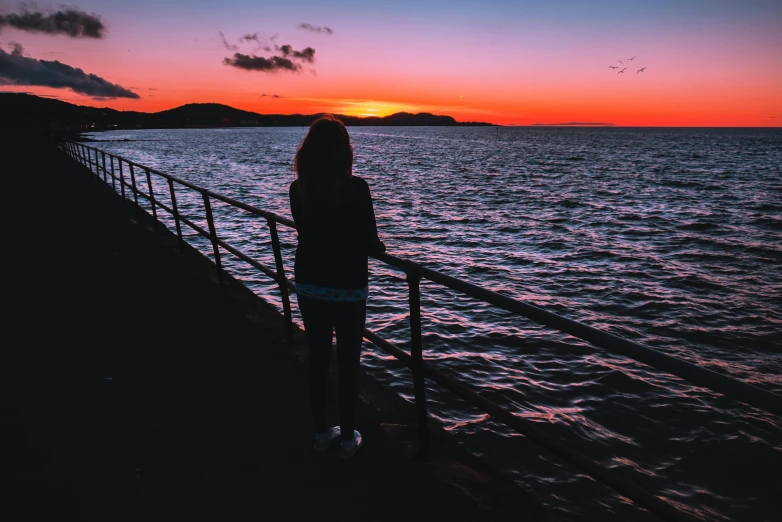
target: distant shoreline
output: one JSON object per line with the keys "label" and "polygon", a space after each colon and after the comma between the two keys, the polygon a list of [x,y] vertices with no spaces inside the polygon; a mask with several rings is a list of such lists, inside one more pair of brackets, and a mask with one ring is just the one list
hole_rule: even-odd
{"label": "distant shoreline", "polygon": [[[217,128],[277,127],[308,127],[320,114],[302,115],[260,114],[241,110],[221,104],[190,104],[156,113],[146,113],[76,105],[58,100],[20,93],[0,92],[0,129],[46,128],[61,133],[100,132],[110,130],[168,130],[186,128],[212,129]],[[360,117],[337,115],[349,127],[373,126],[380,127],[487,127],[502,128],[636,128],[679,129],[757,129],[782,130],[781,126],[765,125],[735,126],[667,125],[627,125],[608,122],[567,122],[523,124],[499,124],[484,122],[458,122],[453,117],[426,113],[397,113],[386,117]]]}
{"label": "distant shoreline", "polygon": [[[266,125],[253,127],[245,126],[199,126],[131,127],[103,128],[82,129],[75,131],[58,132],[62,135],[67,134],[72,141],[85,142],[120,141],[136,141],[131,139],[107,140],[93,139],[84,135],[94,133],[101,133],[111,131],[161,130],[198,129],[204,130],[217,129],[277,128],[299,128],[306,129],[308,125]],[[527,125],[492,125],[491,127],[508,129],[555,128],[605,128],[628,129],[670,129],[674,130],[699,129],[721,129],[770,130],[782,132],[782,128],[776,127],[712,127],[690,126],[686,127],[680,126],[673,127],[669,126],[635,126],[613,125],[562,125],[550,124],[536,125],[531,124]],[[348,125],[348,128],[374,127],[381,128],[446,128],[463,127],[472,125],[442,126],[380,125]],[[490,127],[483,125],[475,125],[477,126]]]}
{"label": "distant shoreline", "polygon": [[[84,132],[108,130],[201,128],[288,127],[307,127],[324,114],[262,114],[238,109],[226,105],[213,103],[193,103],[154,113],[126,111],[77,105],[57,100],[21,93],[0,93],[0,111],[4,116],[2,124],[6,126],[29,124],[47,125],[74,132]],[[497,126],[487,122],[459,122],[451,116],[421,112],[415,113],[400,112],[385,116],[369,116],[363,117],[335,114],[346,126],[403,126],[408,127],[425,126],[448,127],[471,126]]]}
{"label": "distant shoreline", "polygon": [[[235,129],[258,128],[308,128],[309,124],[265,124],[263,125],[165,125],[157,126],[153,125],[143,126],[121,126],[111,127],[111,126],[80,129],[78,132],[82,133],[114,131],[121,130],[166,130],[189,129]],[[345,126],[349,128],[372,127],[399,127],[412,128],[419,127],[442,128],[465,127],[506,127],[502,125],[477,123],[459,123],[455,125],[434,125],[412,124],[386,124],[382,123],[370,124],[357,124],[345,122]]]}

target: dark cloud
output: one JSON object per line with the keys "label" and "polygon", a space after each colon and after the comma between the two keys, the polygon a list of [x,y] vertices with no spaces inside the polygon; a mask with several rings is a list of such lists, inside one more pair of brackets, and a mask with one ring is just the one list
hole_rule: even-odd
{"label": "dark cloud", "polygon": [[153,91],[159,90],[156,88],[149,87],[148,90]]}
{"label": "dark cloud", "polygon": [[31,11],[25,6],[21,6],[21,13],[0,14],[0,31],[7,25],[23,31],[38,32],[49,34],[62,34],[75,38],[103,38],[106,28],[99,16],[71,8],[66,8],[53,12]]}
{"label": "dark cloud", "polygon": [[283,45],[278,48],[282,55],[287,58],[292,57],[310,63],[314,63],[314,55],[315,51],[312,47],[308,47],[301,51],[294,50],[291,45]]}
{"label": "dark cloud", "polygon": [[271,95],[269,94],[261,94],[261,97],[268,97],[277,98],[281,98],[281,96],[276,94]]}
{"label": "dark cloud", "polygon": [[286,71],[297,72],[301,69],[301,65],[295,63],[291,60],[287,58],[279,56],[273,56],[269,58],[261,57],[239,53],[235,53],[231,58],[225,58],[222,62],[226,65],[250,71],[273,72]]}
{"label": "dark cloud", "polygon": [[223,64],[246,70],[276,73],[282,71],[298,72],[303,68],[300,62],[313,63],[315,52],[314,48],[308,47],[300,51],[295,49],[290,45],[278,45],[275,40],[279,36],[275,34],[269,37],[259,32],[245,34],[239,38],[239,44],[256,43],[254,51],[263,50],[267,52],[274,52],[278,54],[270,57],[257,56],[238,52],[238,46],[229,44],[221,31],[220,36],[223,45],[229,50],[234,51],[233,56],[224,58]]}
{"label": "dark cloud", "polygon": [[11,41],[13,42],[9,42],[9,46],[11,47],[11,54],[17,56],[21,56],[23,53],[24,49],[22,45],[20,43]]}
{"label": "dark cloud", "polygon": [[85,73],[82,69],[75,68],[56,60],[52,61],[34,59],[23,55],[23,49],[21,45],[12,43],[12,49],[10,53],[0,48],[0,85],[17,85],[40,86],[59,88],[67,88],[78,94],[102,98],[124,98],[139,99],[139,95],[124,87],[111,83],[97,75]]}
{"label": "dark cloud", "polygon": [[302,29],[317,33],[324,33],[329,35],[333,35],[334,31],[330,28],[325,26],[321,27],[322,26],[314,26],[308,23],[301,23],[299,26],[300,29]]}
{"label": "dark cloud", "polygon": [[230,51],[237,51],[239,46],[235,45],[229,44],[226,39],[223,33],[220,30],[219,35],[221,42],[226,49]]}
{"label": "dark cloud", "polygon": [[274,45],[273,39],[276,38],[276,35],[270,38],[268,38],[256,32],[257,33],[247,34],[239,38],[239,43],[246,43],[255,42],[256,46],[254,50],[263,50],[267,52],[271,52],[273,50],[272,45]]}

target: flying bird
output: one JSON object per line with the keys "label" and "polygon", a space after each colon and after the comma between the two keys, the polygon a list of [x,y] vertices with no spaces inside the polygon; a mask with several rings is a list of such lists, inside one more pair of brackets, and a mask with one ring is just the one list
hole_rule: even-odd
{"label": "flying bird", "polygon": [[634,57],[627,59],[630,61],[634,60],[634,58],[635,58],[639,55],[637,55],[633,56]]}
{"label": "flying bird", "polygon": [[619,63],[623,65],[623,62],[621,60],[617,60]]}
{"label": "flying bird", "polygon": [[644,72],[646,68],[647,67],[644,67],[642,68],[637,71],[637,73]]}
{"label": "flying bird", "polygon": [[624,68],[617,73],[618,74],[624,73],[624,72],[626,69],[626,67]]}
{"label": "flying bird", "polygon": [[609,68],[614,69],[618,69],[618,67],[616,66],[609,66]]}

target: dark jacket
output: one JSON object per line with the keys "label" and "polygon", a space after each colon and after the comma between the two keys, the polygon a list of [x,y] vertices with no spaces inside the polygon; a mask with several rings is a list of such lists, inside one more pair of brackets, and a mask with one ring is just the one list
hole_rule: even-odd
{"label": "dark jacket", "polygon": [[298,246],[296,252],[294,273],[296,282],[340,289],[362,289],[368,284],[368,255],[385,252],[385,245],[379,240],[369,187],[363,179],[353,176],[348,180],[346,206],[338,216],[330,216],[326,219],[308,218],[303,211],[298,193],[298,180],[291,183],[289,191],[291,210],[298,232]]}

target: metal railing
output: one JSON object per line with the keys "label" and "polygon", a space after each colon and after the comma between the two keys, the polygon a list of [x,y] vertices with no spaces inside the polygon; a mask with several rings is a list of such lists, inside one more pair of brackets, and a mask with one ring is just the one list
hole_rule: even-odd
{"label": "metal railing", "polygon": [[[404,272],[408,283],[411,337],[411,350],[409,354],[399,347],[367,329],[364,333],[365,338],[412,369],[420,454],[425,458],[429,450],[425,378],[432,380],[553,453],[665,520],[694,520],[691,516],[632,481],[613,472],[559,440],[551,437],[530,422],[485,398],[468,386],[424,361],[421,331],[420,280],[425,279],[591,343],[610,352],[622,355],[684,379],[692,383],[782,417],[782,397],[776,394],[662,353],[653,349],[431,269],[418,263],[384,253],[372,257]],[[166,210],[174,217],[180,250],[185,251],[181,226],[183,222],[211,242],[219,280],[222,284],[221,248],[249,264],[276,281],[281,295],[287,334],[292,339],[293,327],[289,291],[295,292],[295,284],[286,278],[277,229],[278,224],[296,229],[292,220],[216,193],[176,177],[77,142],[60,141],[59,148],[85,166],[99,179],[107,183],[109,176],[115,191],[118,183],[123,201],[127,201],[125,189],[131,189],[136,212],[139,213],[138,196],[146,198],[151,204],[155,229],[157,231],[157,207]],[[210,200],[218,200],[264,219],[269,228],[276,269],[265,266],[219,238],[215,228]],[[176,200],[175,184],[200,192],[203,200],[208,226],[208,231],[179,213]],[[151,174],[167,179],[171,203],[170,208],[155,197]],[[136,167],[145,173],[149,194],[142,192],[136,185]],[[128,166],[130,184],[126,180],[122,163]],[[109,170],[105,165],[109,157]]]}

